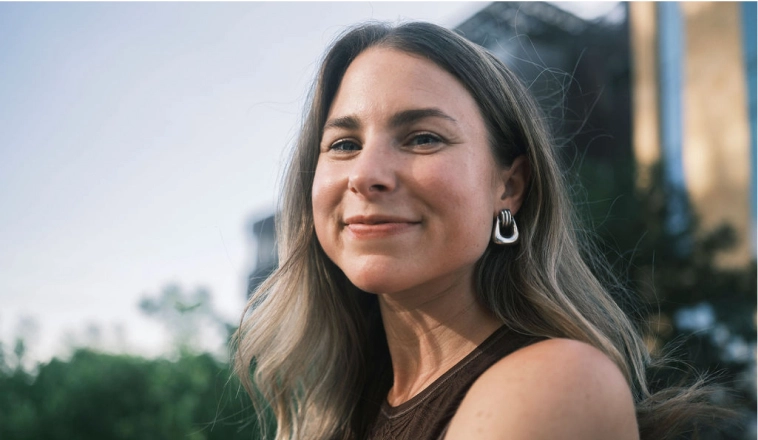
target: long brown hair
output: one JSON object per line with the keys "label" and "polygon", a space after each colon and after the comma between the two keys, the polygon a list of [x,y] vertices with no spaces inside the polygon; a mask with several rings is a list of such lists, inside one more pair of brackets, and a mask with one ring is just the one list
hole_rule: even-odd
{"label": "long brown hair", "polygon": [[372,403],[367,399],[368,385],[376,380],[371,366],[388,360],[388,353],[381,340],[381,323],[374,309],[375,298],[356,289],[322,251],[315,235],[311,205],[311,190],[325,118],[348,65],[366,48],[381,46],[424,57],[456,77],[475,98],[488,130],[492,154],[503,167],[520,155],[527,155],[533,173],[524,204],[516,217],[522,237],[516,247],[489,246],[477,264],[476,290],[482,303],[512,329],[524,334],[552,338],[570,338],[588,343],[604,352],[621,369],[634,395],[642,439],[668,439],[685,429],[707,407],[697,403],[706,393],[697,385],[650,395],[645,374],[650,361],[646,346],[632,323],[607,292],[621,287],[586,239],[580,235],[552,140],[542,115],[531,94],[505,65],[491,54],[447,29],[427,23],[407,23],[395,27],[384,24],[367,24],[352,29],[335,42],[323,60],[300,135],[287,171],[277,225],[280,266],[253,294],[237,335],[236,372],[259,408],[268,407],[276,417],[276,439],[359,438]]}

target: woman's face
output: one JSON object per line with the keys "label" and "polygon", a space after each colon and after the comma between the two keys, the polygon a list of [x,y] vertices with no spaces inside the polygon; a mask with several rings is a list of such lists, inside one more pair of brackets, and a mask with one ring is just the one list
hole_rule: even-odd
{"label": "woman's face", "polygon": [[474,265],[484,252],[488,244],[495,215],[503,206],[505,187],[503,173],[496,165],[488,144],[487,132],[476,102],[464,87],[450,74],[428,60],[393,49],[371,48],[359,55],[347,69],[328,114],[313,185],[313,205],[315,228],[319,242],[328,256],[359,289],[375,293],[397,293],[421,288],[446,289],[458,285],[470,288]]}

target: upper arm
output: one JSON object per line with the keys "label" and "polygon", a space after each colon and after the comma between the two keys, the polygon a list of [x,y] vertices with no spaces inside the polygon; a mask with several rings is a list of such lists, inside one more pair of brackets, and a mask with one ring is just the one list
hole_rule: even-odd
{"label": "upper arm", "polygon": [[602,439],[635,440],[639,438],[633,399],[627,382],[618,367],[600,351],[585,343],[564,339],[554,339],[540,342],[524,348],[500,360],[476,380],[464,399],[450,424],[445,440],[458,440],[474,438],[485,440],[556,440],[569,439],[598,440]]}

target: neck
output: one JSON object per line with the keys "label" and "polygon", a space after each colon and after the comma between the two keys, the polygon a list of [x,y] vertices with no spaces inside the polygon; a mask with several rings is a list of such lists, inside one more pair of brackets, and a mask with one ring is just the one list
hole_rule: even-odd
{"label": "neck", "polygon": [[472,288],[463,289],[453,286],[430,294],[418,295],[414,293],[380,294],[379,299],[382,317],[393,367],[393,385],[388,395],[389,405],[396,406],[408,400],[423,390],[472,351],[503,324],[477,302]]}

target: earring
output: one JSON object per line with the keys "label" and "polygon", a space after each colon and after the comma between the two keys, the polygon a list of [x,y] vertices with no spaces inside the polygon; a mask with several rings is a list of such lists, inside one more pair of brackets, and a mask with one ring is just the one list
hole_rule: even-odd
{"label": "earring", "polygon": [[[519,233],[514,219],[509,209],[505,209],[500,212],[496,218],[493,230],[492,240],[495,244],[502,245],[507,245],[516,243],[519,237]],[[510,236],[504,236],[501,234],[501,230],[506,230],[511,229],[511,233]]]}

